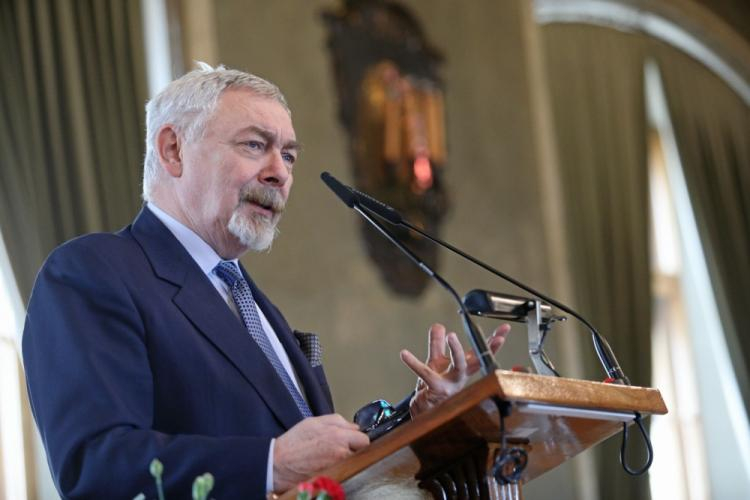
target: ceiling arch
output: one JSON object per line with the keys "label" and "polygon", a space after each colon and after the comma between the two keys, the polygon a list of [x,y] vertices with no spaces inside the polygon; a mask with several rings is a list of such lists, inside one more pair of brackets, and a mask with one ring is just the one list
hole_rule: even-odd
{"label": "ceiling arch", "polygon": [[698,60],[724,81],[750,106],[750,44],[724,21],[705,7],[694,1],[686,0],[535,0],[534,5],[537,22],[541,24],[562,23],[578,23],[598,25],[631,32],[640,32],[665,42]]}

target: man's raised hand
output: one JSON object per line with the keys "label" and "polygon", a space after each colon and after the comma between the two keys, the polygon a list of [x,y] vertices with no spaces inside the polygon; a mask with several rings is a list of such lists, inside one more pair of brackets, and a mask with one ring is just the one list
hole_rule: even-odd
{"label": "man's raised hand", "polygon": [[[440,324],[435,324],[430,327],[428,335],[428,357],[426,362],[419,361],[409,350],[402,350],[400,354],[403,362],[419,377],[415,393],[410,405],[410,410],[412,417],[432,408],[461,390],[469,377],[475,373],[480,367],[479,361],[473,352],[465,353],[457,336],[454,332],[446,333],[445,327]],[[488,346],[494,355],[502,346],[510,330],[510,325],[504,324],[496,329],[488,340]]]}

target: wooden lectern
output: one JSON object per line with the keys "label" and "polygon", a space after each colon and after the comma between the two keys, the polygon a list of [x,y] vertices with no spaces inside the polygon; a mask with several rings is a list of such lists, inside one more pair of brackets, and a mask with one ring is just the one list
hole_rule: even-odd
{"label": "wooden lectern", "polygon": [[[321,473],[342,483],[349,499],[391,497],[451,499],[522,499],[522,485],[622,430],[622,422],[632,422],[634,410],[644,415],[667,413],[667,409],[658,390],[498,370],[462,391],[437,408],[396,429],[345,461]],[[510,413],[505,419],[506,444],[525,450],[529,461],[517,484],[499,484],[491,473],[500,438],[500,415],[493,396],[509,404]],[[280,499],[295,499],[296,492],[282,494]]]}

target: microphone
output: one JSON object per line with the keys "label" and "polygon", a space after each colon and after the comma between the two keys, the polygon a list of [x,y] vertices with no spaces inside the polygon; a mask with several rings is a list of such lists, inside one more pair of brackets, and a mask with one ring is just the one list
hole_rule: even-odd
{"label": "microphone", "polygon": [[388,205],[364,193],[353,188],[349,187],[350,190],[356,198],[359,204],[392,224],[397,225],[401,225],[405,222],[400,213]]}
{"label": "microphone", "polygon": [[[354,205],[362,207],[391,224],[403,226],[423,236],[433,242],[448,249],[478,266],[527,292],[576,318],[588,328],[592,335],[592,339],[596,353],[608,377],[625,385],[630,385],[630,381],[621,368],[609,344],[590,322],[573,309],[500,271],[444,241],[427,233],[405,220],[397,210],[370,196],[342,184],[326,172],[321,176],[326,183],[349,207],[353,206],[346,202],[350,200]],[[338,189],[347,191],[346,200],[325,178],[331,178],[339,187]]]}
{"label": "microphone", "polygon": [[353,189],[343,184],[327,172],[323,172],[320,177],[326,185],[350,208],[353,208],[355,203],[357,202]]}
{"label": "microphone", "polygon": [[[349,207],[357,211],[363,218],[380,232],[426,274],[435,280],[450,293],[459,306],[459,310],[464,328],[470,340],[484,375],[488,375],[498,368],[479,328],[474,324],[466,307],[455,290],[449,283],[430,267],[422,261],[391,232],[370,215],[364,204],[379,204],[386,208],[390,207],[343,184],[327,172],[323,172],[320,179]],[[385,213],[388,210],[382,209]],[[393,212],[398,213],[391,208]]]}
{"label": "microphone", "polygon": [[344,184],[339,181],[328,172],[323,172],[320,177],[323,181],[349,208],[353,208],[355,203],[369,210],[392,224],[402,224],[404,221],[402,217],[396,210],[382,202],[364,193]]}
{"label": "microphone", "polygon": [[[475,315],[510,321],[521,322],[525,322],[529,308],[533,308],[533,301],[527,298],[506,294],[476,289],[467,293],[464,297],[463,301],[470,313]],[[552,314],[552,308],[547,303],[540,303],[541,320],[559,319]]]}
{"label": "microphone", "polygon": [[[471,320],[466,304],[460,299],[455,291],[445,280],[423,263],[391,233],[367,213],[368,211],[394,225],[401,225],[450,250],[478,266],[511,283],[555,307],[568,313],[580,321],[590,330],[595,350],[609,378],[616,382],[630,386],[630,381],[624,373],[606,339],[582,316],[571,308],[541,293],[444,241],[430,235],[405,220],[398,211],[374,198],[342,184],[325,171],[321,177],[331,190],[348,206],[358,212],[419,266],[424,271],[450,292],[459,305],[464,325],[481,366],[483,374],[487,375],[498,367],[487,347],[483,337]],[[650,468],[653,458],[653,448],[648,435],[641,421],[642,417],[638,412],[634,412],[636,422],[645,442],[648,455],[644,466],[635,470],[626,465],[625,453],[627,441],[627,423],[623,421],[623,439],[620,450],[620,460],[626,472],[632,475],[640,475]],[[478,291],[485,294],[484,299],[479,301],[479,306],[498,312],[509,309],[514,310],[513,300],[506,297],[493,297],[490,292]],[[496,404],[500,403],[498,397],[492,397]],[[556,373],[549,363],[549,368]]]}

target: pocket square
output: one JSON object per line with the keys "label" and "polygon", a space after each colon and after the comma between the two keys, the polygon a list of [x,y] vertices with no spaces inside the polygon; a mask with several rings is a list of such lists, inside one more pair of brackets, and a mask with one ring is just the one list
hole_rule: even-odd
{"label": "pocket square", "polygon": [[305,356],[308,360],[311,366],[314,368],[322,364],[322,349],[318,335],[307,332],[302,332],[295,330],[294,334]]}

